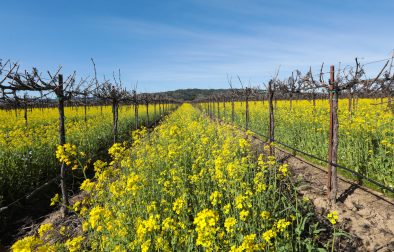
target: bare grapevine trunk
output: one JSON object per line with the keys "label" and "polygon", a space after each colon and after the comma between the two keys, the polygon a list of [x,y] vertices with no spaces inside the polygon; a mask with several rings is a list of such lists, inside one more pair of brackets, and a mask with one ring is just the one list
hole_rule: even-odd
{"label": "bare grapevine trunk", "polygon": [[146,123],[146,127],[149,127],[149,110],[148,106],[149,108],[149,104],[150,103],[146,102],[146,114],[147,118]]}
{"label": "bare grapevine trunk", "polygon": [[316,107],[316,94],[314,92],[312,94],[313,104],[314,110]]}
{"label": "bare grapevine trunk", "polygon": [[233,97],[231,101],[232,111],[232,123],[234,124],[235,115],[234,106],[234,99]]}
{"label": "bare grapevine trunk", "polygon": [[245,121],[246,119],[245,126],[246,130],[248,130],[249,126],[249,97],[247,94],[245,104],[246,105],[245,112]]}
{"label": "bare grapevine trunk", "polygon": [[328,158],[328,181],[327,185],[328,189],[328,196],[331,203],[335,203],[337,194],[337,170],[335,165],[337,162],[338,137],[338,114],[337,116],[338,108],[338,83],[335,82],[334,73],[334,66],[331,66],[330,71],[330,87],[329,91],[330,93],[329,97],[330,109],[330,128],[329,135]]}
{"label": "bare grapevine trunk", "polygon": [[225,115],[223,115],[226,120],[226,99],[224,99],[223,102],[223,114]]}
{"label": "bare grapevine trunk", "polygon": [[113,143],[119,142],[118,141],[118,119],[119,103],[115,100],[113,100],[112,105],[113,123]]}
{"label": "bare grapevine trunk", "polygon": [[27,113],[28,113],[27,105],[25,105],[24,108],[24,113],[25,125],[27,128],[28,124],[28,117]]}
{"label": "bare grapevine trunk", "polygon": [[86,124],[87,120],[87,98],[85,94],[84,99],[84,121]]}
{"label": "bare grapevine trunk", "polygon": [[[338,119],[338,92],[334,92],[333,103],[333,110],[334,108],[333,123],[333,152],[332,163],[337,165],[337,160],[338,144],[339,140],[338,135],[338,130],[339,126]],[[338,188],[337,185],[337,171],[336,166],[332,165],[332,189],[331,198],[332,202],[335,202],[336,200]],[[338,89],[337,85],[335,88]]]}
{"label": "bare grapevine trunk", "polygon": [[[59,87],[57,92],[58,102],[59,124],[59,128],[58,132],[59,136],[59,144],[63,146],[66,143],[65,126],[64,101],[65,100],[64,96],[63,83],[63,75],[59,74]],[[62,200],[61,213],[62,217],[64,217],[69,214],[68,213],[69,200],[68,198],[67,187],[65,179],[65,172],[66,166],[64,162],[63,161],[61,165],[60,176],[60,184],[62,196]]]}
{"label": "bare grapevine trunk", "polygon": [[156,107],[157,105],[155,100],[154,105],[154,125],[156,128],[157,114]]}
{"label": "bare grapevine trunk", "polygon": [[353,100],[353,94],[351,90],[349,94],[348,107],[348,111],[351,116],[352,113],[352,106],[354,101]]}
{"label": "bare grapevine trunk", "polygon": [[274,130],[275,126],[274,121],[274,108],[273,104],[274,92],[272,86],[272,81],[269,82],[268,90],[268,94],[269,110],[269,139],[270,151],[270,155],[273,156],[274,154],[274,148],[272,145],[272,144],[274,141]]}
{"label": "bare grapevine trunk", "polygon": [[138,108],[138,104],[136,103],[134,107],[135,111],[135,126],[137,130],[139,127],[139,123]]}
{"label": "bare grapevine trunk", "polygon": [[220,118],[220,101],[218,98],[217,103],[217,119],[219,122]]}

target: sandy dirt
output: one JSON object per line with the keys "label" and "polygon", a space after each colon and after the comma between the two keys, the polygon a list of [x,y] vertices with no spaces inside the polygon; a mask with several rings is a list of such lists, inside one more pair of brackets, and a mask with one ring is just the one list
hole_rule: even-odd
{"label": "sandy dirt", "polygon": [[[330,204],[327,195],[327,172],[325,168],[315,165],[304,159],[294,155],[282,149],[276,148],[275,153],[277,159],[284,163],[288,163],[291,169],[293,179],[299,181],[300,186],[298,188],[299,193],[307,197],[313,202],[317,214],[324,216],[331,211],[336,210],[339,215],[339,224],[344,230],[360,240],[362,245],[357,247],[356,251],[376,251],[383,252],[394,251],[394,199],[390,199],[385,197],[380,193],[358,185],[355,182],[339,177],[338,182],[338,201],[334,204]],[[256,136],[254,140],[255,147],[262,149],[264,142]]]}

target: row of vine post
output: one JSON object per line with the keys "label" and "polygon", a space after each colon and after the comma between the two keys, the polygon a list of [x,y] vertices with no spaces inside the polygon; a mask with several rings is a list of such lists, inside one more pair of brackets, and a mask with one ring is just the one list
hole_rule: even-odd
{"label": "row of vine post", "polygon": [[[313,75],[311,67],[306,74],[302,75],[301,71],[295,70],[288,79],[278,80],[278,71],[275,77],[270,80],[264,89],[259,87],[244,86],[240,78],[238,78],[242,88],[234,89],[231,78],[227,78],[230,88],[230,92],[227,92],[195,101],[204,104],[208,115],[213,119],[216,115],[217,120],[221,120],[220,105],[221,101],[223,104],[223,113],[225,113],[225,106],[226,102],[231,102],[231,123],[235,123],[235,116],[234,105],[235,101],[240,101],[242,108],[244,103],[245,112],[244,116],[245,120],[244,128],[248,130],[250,126],[249,103],[252,100],[268,101],[268,114],[269,114],[267,134],[270,155],[274,155],[275,131],[275,120],[274,113],[279,99],[289,100],[289,111],[293,110],[293,106],[294,94],[298,95],[296,100],[303,99],[311,100],[314,111],[316,108],[316,99],[328,99],[329,107],[329,118],[330,122],[328,135],[327,158],[328,167],[327,186],[327,196],[331,203],[335,203],[337,198],[338,188],[338,178],[337,173],[339,137],[338,132],[339,127],[338,116],[338,107],[339,95],[344,92],[348,99],[348,111],[350,118],[356,109],[359,97],[380,97],[381,102],[373,105],[385,104],[383,98],[387,98],[387,109],[394,113],[394,108],[392,104],[392,96],[394,93],[393,57],[388,59],[378,73],[375,78],[368,78],[363,66],[356,57],[354,67],[339,68],[336,73],[334,65],[330,66],[328,83],[325,81],[323,72],[324,64],[322,64],[320,71],[317,75]],[[357,178],[360,183],[363,181],[359,178]]]}

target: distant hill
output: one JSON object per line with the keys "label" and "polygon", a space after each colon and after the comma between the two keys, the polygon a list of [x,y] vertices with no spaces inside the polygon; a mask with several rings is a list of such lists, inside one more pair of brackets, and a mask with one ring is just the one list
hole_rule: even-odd
{"label": "distant hill", "polygon": [[199,89],[196,88],[192,89],[180,89],[172,91],[161,92],[155,94],[165,95],[171,98],[184,101],[191,101],[202,98],[205,98],[209,96],[217,94],[221,94],[226,91],[229,91],[229,89]]}

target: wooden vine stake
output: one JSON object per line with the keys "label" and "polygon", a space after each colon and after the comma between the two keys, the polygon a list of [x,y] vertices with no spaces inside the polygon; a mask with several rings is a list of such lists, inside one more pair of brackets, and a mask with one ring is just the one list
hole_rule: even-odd
{"label": "wooden vine stake", "polygon": [[211,113],[211,118],[214,119],[216,114],[215,101],[213,97],[211,100],[211,109],[212,115]]}
{"label": "wooden vine stake", "polygon": [[147,117],[146,121],[145,126],[148,127],[150,126],[149,115],[149,97],[150,96],[146,95],[143,97],[144,99],[146,110],[146,117]]}
{"label": "wooden vine stake", "polygon": [[249,97],[251,92],[251,88],[246,87],[245,90],[245,129],[248,130],[249,128]]}
{"label": "wooden vine stake", "polygon": [[[65,128],[65,124],[64,103],[65,99],[64,94],[63,79],[63,75],[59,73],[58,78],[58,89],[56,90],[56,94],[58,98],[58,102],[59,122],[59,143],[62,147],[66,143]],[[62,217],[65,217],[68,213],[69,200],[68,199],[67,187],[65,179],[65,171],[66,167],[64,162],[63,161],[61,165],[60,176],[60,184],[62,195],[62,200],[61,213]]]}
{"label": "wooden vine stake", "polygon": [[216,97],[217,105],[217,120],[219,123],[220,119],[220,97]]}
{"label": "wooden vine stake", "polygon": [[223,100],[223,115],[224,119],[228,118],[226,116],[226,98],[224,95]]}
{"label": "wooden vine stake", "polygon": [[334,67],[335,66],[331,65],[330,70],[329,96],[330,114],[329,140],[328,153],[328,181],[327,185],[328,189],[328,196],[331,203],[335,203],[337,195],[338,188],[337,187],[337,170],[335,165],[337,162],[338,140],[338,84],[335,80],[334,71]]}
{"label": "wooden vine stake", "polygon": [[270,80],[268,86],[268,94],[269,112],[269,140],[270,154],[272,157],[275,153],[274,152],[273,141],[274,143],[274,108],[273,103],[274,91],[272,86],[273,82],[273,80]]}
{"label": "wooden vine stake", "polygon": [[154,118],[153,116],[154,120],[154,127],[156,127],[157,123],[157,107],[156,109],[157,103],[155,98],[154,101]]}
{"label": "wooden vine stake", "polygon": [[231,99],[231,119],[233,126],[234,124],[235,115],[234,108],[234,97],[232,94]]}
{"label": "wooden vine stake", "polygon": [[[119,105],[119,101],[116,99],[112,99],[112,105],[113,123],[113,143],[119,142],[118,141],[118,121]],[[113,93],[113,96],[116,97],[116,92],[115,87],[112,87],[111,93]]]}
{"label": "wooden vine stake", "polygon": [[210,118],[212,117],[211,106],[211,104],[209,98],[207,102],[208,106],[208,114]]}
{"label": "wooden vine stake", "polygon": [[137,109],[139,109],[139,105],[136,91],[134,89],[132,93],[134,108],[135,124],[135,129],[138,129],[139,127],[139,113],[138,115],[139,110]]}

